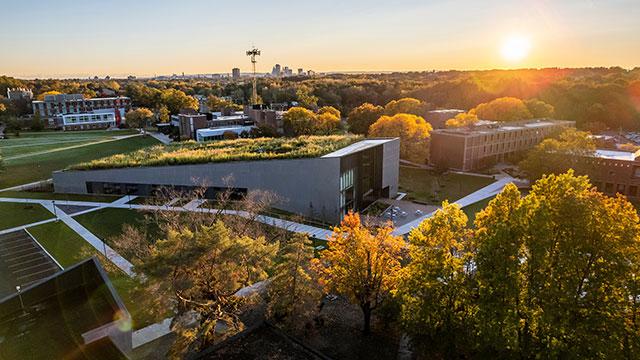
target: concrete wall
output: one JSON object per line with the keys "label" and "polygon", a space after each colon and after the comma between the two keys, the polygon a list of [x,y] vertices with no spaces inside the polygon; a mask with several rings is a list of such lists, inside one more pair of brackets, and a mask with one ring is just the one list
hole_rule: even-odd
{"label": "concrete wall", "polygon": [[[231,186],[253,190],[265,190],[278,194],[283,200],[276,208],[331,222],[339,222],[339,184],[340,158],[314,158],[312,159],[299,159],[217,163],[171,166],[112,169],[83,171],[62,171],[53,173],[54,188],[56,192],[69,193],[87,193],[86,181],[122,183],[196,186],[202,185],[224,187],[230,186],[223,180],[232,175]],[[393,175],[389,174],[389,181],[393,181]]]}
{"label": "concrete wall", "polygon": [[399,175],[399,165],[400,143],[400,139],[395,139],[394,141],[388,142],[383,144],[383,160],[382,183],[382,188],[389,186],[390,191],[389,196],[392,198],[396,196],[398,191]]}

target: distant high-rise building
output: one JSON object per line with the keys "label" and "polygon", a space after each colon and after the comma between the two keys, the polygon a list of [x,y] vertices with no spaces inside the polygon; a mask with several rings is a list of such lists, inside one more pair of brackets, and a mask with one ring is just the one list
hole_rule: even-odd
{"label": "distant high-rise building", "polygon": [[235,79],[239,79],[240,77],[240,69],[238,68],[233,68],[232,71],[232,78]]}
{"label": "distant high-rise building", "polygon": [[293,74],[292,68],[291,70],[288,66],[285,66],[283,72],[285,77],[286,76],[292,76]]}
{"label": "distant high-rise building", "polygon": [[302,68],[298,68],[297,71],[298,76],[300,76],[304,75],[304,69]]}
{"label": "distant high-rise building", "polygon": [[272,72],[272,76],[276,76],[277,77],[281,75],[282,70],[281,69],[281,65],[279,64],[277,64],[273,67]]}

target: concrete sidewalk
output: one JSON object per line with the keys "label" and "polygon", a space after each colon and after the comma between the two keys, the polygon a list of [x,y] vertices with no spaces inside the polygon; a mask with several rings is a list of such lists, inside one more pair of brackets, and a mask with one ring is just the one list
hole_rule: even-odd
{"label": "concrete sidewalk", "polygon": [[[456,204],[460,205],[460,207],[465,207],[472,204],[494,196],[501,192],[507,184],[517,182],[517,179],[510,177],[505,177],[476,191],[454,202]],[[421,222],[433,216],[437,210],[436,210],[397,228],[393,232],[394,235],[406,235],[414,228],[418,226]]]}

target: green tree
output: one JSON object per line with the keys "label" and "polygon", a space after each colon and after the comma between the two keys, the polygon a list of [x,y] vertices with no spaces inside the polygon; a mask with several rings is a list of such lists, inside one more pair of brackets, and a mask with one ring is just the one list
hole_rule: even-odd
{"label": "green tree", "polygon": [[230,109],[234,111],[242,110],[242,106],[236,104],[232,102],[213,95],[210,95],[207,99],[207,105],[211,111],[222,111],[225,109]]}
{"label": "green tree", "polygon": [[529,151],[524,159],[520,162],[519,166],[527,175],[532,180],[540,179],[544,174],[559,174],[565,172],[570,169],[574,169],[581,174],[588,174],[593,170],[592,157],[596,149],[595,144],[589,133],[576,130],[572,128],[569,128],[555,136],[544,140]]}
{"label": "green tree", "polygon": [[306,234],[296,233],[281,247],[281,260],[270,279],[268,291],[269,296],[268,309],[271,317],[282,322],[288,327],[299,327],[304,326],[316,309],[322,294],[321,290],[318,284],[317,274],[312,267],[312,260],[314,256],[314,249],[311,241]]}
{"label": "green tree", "polygon": [[299,104],[302,107],[313,109],[317,108],[318,97],[314,95],[309,87],[305,86],[300,86],[296,91],[296,97]]}
{"label": "green tree", "polygon": [[374,105],[369,103],[365,103],[353,109],[349,114],[347,118],[347,122],[349,126],[349,130],[354,133],[357,134],[367,135],[370,127],[374,122],[382,116],[384,109],[383,107]]}
{"label": "green tree", "polygon": [[167,237],[147,246],[148,250],[136,264],[135,270],[148,276],[147,286],[166,296],[167,305],[171,303],[176,304],[177,318],[195,311],[199,319],[196,326],[183,325],[180,321],[174,322],[175,331],[178,337],[174,345],[174,355],[182,354],[186,351],[198,351],[210,345],[217,337],[215,329],[217,325],[224,325],[233,332],[242,329],[238,316],[242,298],[233,295],[242,288],[267,278],[267,270],[271,265],[278,248],[278,244],[268,244],[264,237],[254,238],[233,233],[219,220],[211,226],[201,225],[192,230],[188,228],[179,228],[168,231]]}
{"label": "green tree", "polygon": [[29,126],[32,131],[40,131],[44,129],[44,125],[39,112],[36,112],[33,117],[31,121]]}
{"label": "green tree", "polygon": [[542,101],[534,98],[535,99],[529,99],[524,101],[527,108],[531,114],[533,118],[551,118],[555,116],[555,110],[553,106]]}
{"label": "green tree", "polygon": [[307,135],[315,133],[317,123],[316,114],[312,111],[302,107],[292,107],[283,114],[283,126],[286,132],[294,136]]}
{"label": "green tree", "polygon": [[401,266],[401,252],[405,242],[401,238],[391,235],[393,229],[390,225],[372,229],[362,224],[358,214],[349,213],[343,220],[340,226],[335,228],[330,239],[330,247],[320,253],[320,257],[315,262],[317,266],[321,282],[328,292],[335,292],[347,298],[354,304],[358,305],[363,313],[364,323],[363,330],[365,334],[370,333],[372,312],[391,296],[397,285],[397,281]]}
{"label": "green tree", "polygon": [[428,157],[428,141],[432,127],[421,117],[414,115],[401,113],[393,116],[382,116],[370,127],[369,132],[372,137],[400,137],[400,157],[404,159],[420,163],[425,163]]}
{"label": "green tree", "polygon": [[473,296],[473,283],[471,273],[473,272],[474,248],[470,230],[466,227],[468,219],[458,205],[444,202],[443,207],[430,218],[424,221],[409,233],[409,256],[411,261],[404,270],[399,292],[402,300],[402,323],[415,344],[423,351],[438,354],[447,358],[454,358],[461,354],[469,353],[473,346],[474,319],[476,307],[472,300]]}

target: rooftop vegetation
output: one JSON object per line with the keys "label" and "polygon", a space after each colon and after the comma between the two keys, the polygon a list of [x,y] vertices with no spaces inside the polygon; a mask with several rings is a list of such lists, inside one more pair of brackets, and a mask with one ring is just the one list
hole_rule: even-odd
{"label": "rooftop vegetation", "polygon": [[190,142],[166,145],[157,145],[126,154],[119,154],[71,166],[71,170],[90,170],[132,167],[178,165],[218,162],[278,159],[310,158],[324,155],[349,145],[361,139],[361,136],[345,135],[333,135],[329,136],[303,136],[295,138],[272,138],[240,139],[203,143]]}

